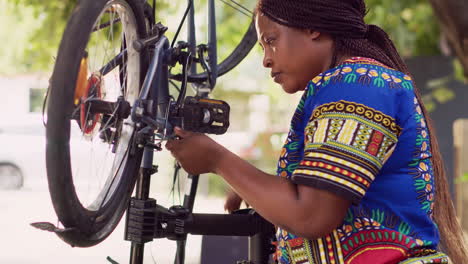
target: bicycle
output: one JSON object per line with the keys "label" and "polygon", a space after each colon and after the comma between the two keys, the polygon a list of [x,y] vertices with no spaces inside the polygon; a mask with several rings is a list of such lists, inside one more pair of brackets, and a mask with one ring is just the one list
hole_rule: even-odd
{"label": "bicycle", "polygon": [[[253,263],[264,263],[270,252],[269,242],[274,228],[259,216],[250,211],[244,214],[230,215],[214,215],[192,214],[198,179],[198,175],[188,175],[191,182],[190,193],[184,197],[184,205],[167,209],[157,205],[155,200],[149,198],[149,188],[150,176],[158,170],[153,164],[153,151],[161,151],[161,142],[173,136],[172,128],[177,124],[187,130],[205,133],[223,134],[229,125],[229,105],[224,102],[207,98],[215,85],[217,78],[227,73],[244,59],[256,42],[256,33],[251,21],[244,35],[231,54],[218,64],[217,59],[217,42],[214,0],[208,0],[208,44],[196,45],[194,0],[189,0],[183,17],[171,44],[165,34],[168,28],[160,23],[155,23],[156,1],[151,5],[145,0],[80,0],[63,35],[51,80],[47,99],[46,160],[50,194],[57,215],[64,228],[59,228],[50,224],[38,223],[36,227],[55,232],[61,239],[73,246],[88,247],[100,243],[112,232],[128,207],[126,223],[126,239],[132,241],[130,263],[143,263],[143,244],[155,238],[167,237],[178,241],[176,263],[183,263],[186,233],[201,234],[238,235],[253,236],[251,254]],[[176,42],[184,21],[188,20],[188,42]],[[195,96],[186,96],[188,83],[192,83],[196,90]],[[176,99],[169,92],[170,83],[180,92]],[[219,221],[220,228],[212,228],[211,221]],[[82,152],[84,147],[90,148],[83,157]],[[90,184],[92,179],[98,180],[101,184]],[[231,0],[232,4],[241,7],[239,3]],[[136,186],[135,197],[130,198]],[[246,224],[253,226],[245,229]],[[102,174],[108,178],[101,179]]]}

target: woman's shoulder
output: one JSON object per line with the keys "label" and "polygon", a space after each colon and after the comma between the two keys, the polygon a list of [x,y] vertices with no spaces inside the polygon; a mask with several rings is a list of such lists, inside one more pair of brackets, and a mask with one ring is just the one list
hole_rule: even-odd
{"label": "woman's shoulder", "polygon": [[340,65],[318,75],[309,82],[309,86],[313,86],[317,89],[322,89],[331,84],[335,86],[349,86],[374,87],[384,89],[395,89],[399,88],[409,90],[413,90],[414,86],[411,76],[385,65],[373,59],[360,57],[354,57],[345,61]]}
{"label": "woman's shoulder", "polygon": [[[412,78],[408,75],[395,69],[393,69],[373,59],[359,57],[355,57],[346,61],[338,66],[319,75],[310,81],[306,89],[308,97],[306,104],[311,111],[321,105],[339,102],[344,102],[347,104],[363,105],[394,117],[398,116],[403,118],[401,114],[401,108],[402,104],[409,105],[413,104],[414,92],[414,86]],[[407,113],[410,109],[403,111]]]}

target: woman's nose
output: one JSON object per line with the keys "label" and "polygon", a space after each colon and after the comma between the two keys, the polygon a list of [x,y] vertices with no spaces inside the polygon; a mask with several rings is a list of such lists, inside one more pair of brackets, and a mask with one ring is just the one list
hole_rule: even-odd
{"label": "woman's nose", "polygon": [[263,66],[266,68],[271,68],[273,63],[270,57],[266,55],[265,54],[263,61]]}

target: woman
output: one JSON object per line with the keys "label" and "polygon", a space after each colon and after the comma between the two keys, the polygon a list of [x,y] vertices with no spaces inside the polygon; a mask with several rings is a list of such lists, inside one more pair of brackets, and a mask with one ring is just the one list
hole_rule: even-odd
{"label": "woman", "polygon": [[366,8],[362,0],[331,0],[325,1],[303,0],[259,0],[255,14],[255,21],[259,42],[264,52],[263,66],[271,69],[271,76],[286,93],[304,93],[291,122],[291,128],[278,163],[277,177],[262,172],[204,135],[191,133],[177,129],[176,133],[183,139],[168,142],[167,147],[187,171],[195,174],[213,172],[222,176],[244,200],[260,214],[278,227],[276,257],[279,263],[335,263],[358,264],[411,263],[448,263],[448,258],[439,248],[440,243],[454,263],[468,263],[459,227],[447,189],[447,185],[437,144],[428,115],[406,67],[386,33],[377,26],[364,24]]}

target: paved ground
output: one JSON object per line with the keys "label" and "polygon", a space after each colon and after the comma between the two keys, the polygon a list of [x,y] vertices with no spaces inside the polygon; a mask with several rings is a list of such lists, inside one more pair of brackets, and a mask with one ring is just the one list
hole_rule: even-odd
{"label": "paved ground", "polygon": [[[49,264],[108,263],[105,257],[110,256],[119,263],[129,263],[130,243],[123,240],[123,220],[121,223],[109,238],[97,246],[89,248],[72,248],[62,241],[52,233],[37,230],[30,226],[30,222],[45,221],[56,223],[57,219],[50,200],[47,188],[44,186],[36,188],[29,188],[16,191],[0,191],[0,210],[1,214],[0,221],[0,263],[11,264],[28,264],[45,263]],[[175,242],[166,240],[156,240],[146,245],[144,263],[172,263],[175,252]],[[223,201],[219,199],[211,199],[199,197],[196,203],[196,211],[211,213],[221,213]],[[201,246],[201,236],[189,236],[187,251],[187,264],[199,263]]]}

